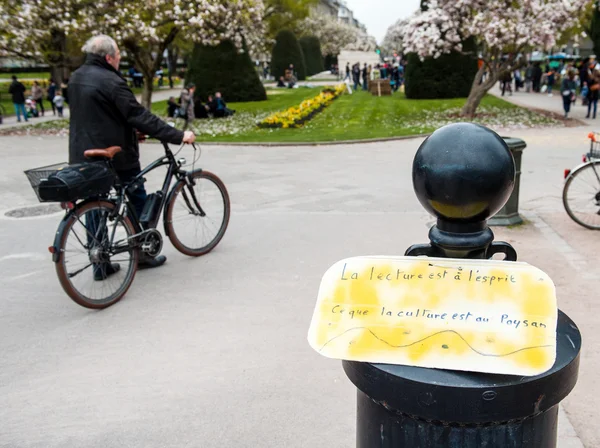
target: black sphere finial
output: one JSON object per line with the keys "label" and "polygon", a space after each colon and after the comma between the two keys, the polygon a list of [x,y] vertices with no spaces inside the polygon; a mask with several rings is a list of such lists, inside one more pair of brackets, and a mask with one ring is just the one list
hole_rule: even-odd
{"label": "black sphere finial", "polygon": [[421,255],[456,258],[489,258],[496,253],[504,253],[507,260],[516,260],[516,251],[508,243],[493,242],[494,236],[486,221],[498,212],[506,203],[514,189],[516,169],[514,159],[505,141],[493,131],[480,125],[469,123],[458,123],[445,126],[437,130],[423,142],[415,156],[413,164],[413,184],[417,197],[426,210],[437,218],[437,224],[432,227],[429,234],[431,243],[427,245],[415,245],[408,249],[407,255]]}
{"label": "black sphere finial", "polygon": [[502,208],[510,196],[514,187],[515,177],[515,161],[505,141],[493,131],[480,125],[469,123],[458,123],[445,126],[435,131],[420,147],[416,154],[413,165],[413,184],[417,197],[426,210],[437,217],[441,221],[469,223],[479,223],[487,220]]}

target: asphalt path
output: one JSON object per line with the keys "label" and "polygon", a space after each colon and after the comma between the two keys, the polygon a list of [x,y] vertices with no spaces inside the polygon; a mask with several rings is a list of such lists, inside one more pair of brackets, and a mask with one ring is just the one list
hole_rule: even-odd
{"label": "asphalt path", "polygon": [[[0,447],[94,447],[351,447],[355,439],[355,389],[343,373],[341,362],[321,357],[309,347],[306,337],[322,274],[337,260],[357,255],[400,255],[409,245],[426,241],[431,220],[414,197],[411,180],[412,159],[422,139],[343,146],[290,147],[205,147],[199,165],[219,175],[228,187],[232,202],[232,219],[225,238],[214,252],[197,260],[182,256],[166,241],[167,265],[157,270],[139,272],[126,298],[112,308],[99,312],[83,309],[69,300],[59,286],[48,250],[62,213],[19,219],[5,217],[6,211],[38,204],[22,170],[66,160],[67,138],[0,137],[0,269]],[[513,243],[522,259],[545,270],[557,283],[560,307],[574,319],[583,333],[584,347],[579,383],[561,412],[561,447],[582,447],[578,437],[589,447],[600,446],[595,397],[600,395],[597,373],[600,368],[600,344],[597,340],[599,271],[594,259],[600,248],[597,234],[578,227],[565,215],[560,202],[563,169],[575,166],[586,148],[586,128],[515,131],[530,144],[524,154],[521,205],[528,224],[514,229],[495,228],[496,237]],[[144,164],[161,155],[161,146],[146,143],[142,148]],[[148,190],[159,189],[161,176],[149,176]],[[191,160],[189,147],[184,155]]]}

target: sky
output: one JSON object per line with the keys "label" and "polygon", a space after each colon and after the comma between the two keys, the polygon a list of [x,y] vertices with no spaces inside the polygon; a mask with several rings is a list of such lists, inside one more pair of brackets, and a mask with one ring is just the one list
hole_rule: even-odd
{"label": "sky", "polygon": [[419,8],[420,0],[346,0],[346,4],[354,12],[354,17],[366,26],[369,34],[374,36],[380,44],[381,43],[389,26],[399,19],[408,17]]}

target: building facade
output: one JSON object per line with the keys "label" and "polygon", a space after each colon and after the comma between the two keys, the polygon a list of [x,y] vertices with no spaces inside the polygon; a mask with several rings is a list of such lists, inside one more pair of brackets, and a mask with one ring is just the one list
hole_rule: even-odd
{"label": "building facade", "polygon": [[345,23],[351,26],[361,29],[366,32],[366,27],[355,18],[353,12],[346,4],[343,0],[321,0],[314,6],[312,8],[311,15],[320,16],[326,15],[337,18],[341,22]]}

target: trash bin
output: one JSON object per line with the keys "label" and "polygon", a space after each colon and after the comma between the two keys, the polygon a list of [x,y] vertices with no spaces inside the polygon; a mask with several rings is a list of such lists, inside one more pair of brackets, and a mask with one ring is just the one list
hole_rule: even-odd
{"label": "trash bin", "polygon": [[515,161],[516,170],[515,185],[512,193],[509,199],[505,205],[499,212],[488,221],[488,225],[493,226],[504,226],[517,225],[523,223],[523,221],[519,214],[519,202],[520,182],[522,158],[522,154],[527,145],[525,141],[521,139],[509,137],[503,137],[511,152]]}

